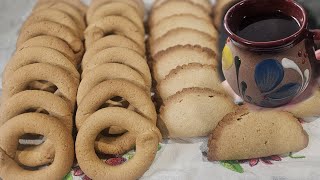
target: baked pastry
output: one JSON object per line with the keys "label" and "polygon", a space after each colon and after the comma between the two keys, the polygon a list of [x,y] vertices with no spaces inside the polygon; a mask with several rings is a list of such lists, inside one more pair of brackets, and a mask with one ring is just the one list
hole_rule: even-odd
{"label": "baked pastry", "polygon": [[208,14],[202,7],[195,4],[189,1],[183,0],[170,0],[163,3],[159,6],[152,9],[149,20],[149,26],[152,27],[158,23],[163,19],[170,16],[174,15],[183,14],[191,14],[197,17],[202,18],[210,22],[210,18]]}
{"label": "baked pastry", "polygon": [[[188,1],[200,6],[209,14],[211,13],[211,4],[209,0],[188,0]],[[170,0],[156,0],[153,5],[153,8],[159,7],[159,6],[168,1]]]}
{"label": "baked pastry", "polygon": [[162,81],[170,72],[172,70],[179,66],[188,65],[186,64],[193,63],[197,63],[205,65],[217,65],[216,54],[215,52],[207,48],[202,48],[199,46],[183,45],[185,46],[179,45],[172,47],[158,53],[153,57],[153,78],[158,82]]}
{"label": "baked pastry", "polygon": [[236,107],[231,99],[225,95],[217,92],[210,89],[196,88],[189,88],[181,91],[164,101],[163,105],[160,110],[160,116],[158,120],[158,126],[161,132],[164,137],[177,138],[196,137],[203,136],[207,136],[216,126],[221,119],[227,114],[233,111]]}
{"label": "baked pastry", "polygon": [[196,30],[184,28],[179,28],[172,30],[167,33],[158,39],[155,40],[150,46],[151,55],[153,56],[157,54],[159,52],[175,46],[178,45],[198,45],[202,47],[211,49],[213,51],[217,52],[215,46],[216,48],[216,41],[217,39],[205,33]]}
{"label": "baked pastry", "polygon": [[217,31],[212,25],[211,21],[206,21],[205,19],[197,17],[191,14],[177,14],[179,15],[175,15],[167,17],[163,19],[158,23],[154,26],[152,28],[150,33],[152,40],[152,41],[158,39],[171,30],[178,28],[185,28],[194,29],[200,31],[209,35],[216,39],[217,35]]}
{"label": "baked pastry", "polygon": [[191,63],[191,64],[180,66],[173,70],[167,75],[165,79],[159,82],[157,89],[162,100],[165,100],[171,96],[184,89],[189,88],[195,87],[212,89],[217,92],[224,93],[224,90],[219,79],[217,69],[215,66],[209,65],[204,65],[196,63]]}
{"label": "baked pastry", "polygon": [[236,160],[257,158],[283,154],[303,150],[308,144],[308,136],[297,119],[289,113],[285,112],[271,110],[267,111],[262,111],[250,112],[246,109],[241,109],[236,112],[231,113],[225,116],[223,119],[213,131],[209,138],[208,145],[209,149],[208,154],[208,160],[212,161],[217,160]]}

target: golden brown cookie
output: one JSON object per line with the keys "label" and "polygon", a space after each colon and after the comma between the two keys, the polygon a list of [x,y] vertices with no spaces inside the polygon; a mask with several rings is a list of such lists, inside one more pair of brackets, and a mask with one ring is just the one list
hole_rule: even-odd
{"label": "golden brown cookie", "polygon": [[82,64],[87,64],[88,61],[91,61],[91,58],[98,53],[103,50],[108,48],[115,47],[121,47],[130,49],[138,53],[142,56],[144,57],[145,55],[145,50],[139,47],[140,46],[133,41],[123,36],[119,35],[110,35],[98,40],[99,41],[94,42],[92,46],[88,49],[87,50],[83,57]]}
{"label": "golden brown cookie", "polygon": [[178,45],[189,45],[187,44],[194,45],[198,45],[205,48],[208,48],[216,52],[217,52],[216,48],[216,44],[217,38],[213,38],[212,36],[208,35],[207,34],[196,30],[184,28],[179,28],[172,30],[167,33],[161,37],[157,39],[150,44],[150,49],[152,57],[153,56],[157,54],[159,52],[175,46]]}
{"label": "golden brown cookie", "polygon": [[153,76],[158,83],[162,80],[169,74],[171,70],[175,69],[176,67],[186,65],[190,63],[199,63],[205,65],[217,65],[216,53],[211,50],[207,48],[203,48],[199,46],[183,45],[185,46],[179,45],[172,47],[158,53],[153,57]]}
{"label": "golden brown cookie", "polygon": [[88,26],[88,27],[85,31],[85,40],[86,48],[90,48],[93,43],[109,34],[113,34],[122,35],[130,39],[136,43],[143,49],[145,48],[144,39],[144,32],[141,31],[136,25],[126,18],[119,16],[108,16],[102,18]]}
{"label": "golden brown cookie", "polygon": [[194,29],[200,31],[209,35],[216,39],[217,35],[217,31],[213,26],[211,22],[195,16],[191,14],[183,14],[181,15],[175,15],[167,17],[163,19],[157,24],[151,28],[151,33],[150,31],[152,41],[153,41],[161,37],[165,34],[171,30],[178,28],[185,28]]}
{"label": "golden brown cookie", "polygon": [[30,39],[21,45],[17,51],[20,51],[25,48],[34,47],[44,47],[53,49],[58,51],[70,60],[74,65],[76,64],[74,60],[76,59],[75,55],[72,50],[65,41],[62,40],[56,37],[52,36],[42,35],[44,36],[38,36]]}
{"label": "golden brown cookie", "polygon": [[104,4],[110,3],[113,2],[118,2],[125,3],[134,8],[138,12],[141,19],[145,18],[144,17],[144,4],[142,0],[93,0],[89,7],[88,11],[87,12],[87,18],[90,18],[96,10],[98,8]]}
{"label": "golden brown cookie", "polygon": [[61,97],[67,101],[69,105],[73,108],[75,104],[77,89],[80,81],[74,78],[65,70],[57,66],[49,64],[41,63],[36,63],[34,64],[30,64],[22,67],[18,69],[9,77],[3,82],[3,100],[5,101],[14,95],[18,93],[23,91],[28,90],[28,84],[34,81],[44,80],[52,83],[57,86],[59,92],[57,95]]}
{"label": "golden brown cookie", "polygon": [[40,47],[28,47],[30,48],[25,48],[15,53],[6,66],[4,71],[3,78],[3,84],[10,78],[12,77],[15,72],[16,71],[20,68],[24,66],[36,63],[44,63],[54,65],[63,69],[67,71],[69,77],[70,75],[74,78],[77,79],[81,78],[79,73],[75,67],[75,64],[70,62],[64,55],[55,50],[50,48]]}
{"label": "golden brown cookie", "polygon": [[[211,4],[209,0],[187,0],[190,2],[200,6],[209,14],[211,13]],[[164,3],[170,0],[156,0],[153,5],[152,8],[155,8],[160,6]]]}
{"label": "golden brown cookie", "polygon": [[54,22],[46,21],[42,21],[30,25],[25,27],[23,31],[20,34],[16,45],[17,49],[25,42],[30,39],[38,36],[47,35],[54,36],[59,38],[67,42],[69,46],[73,49],[73,51],[75,54],[79,52],[83,51],[83,45],[81,39],[74,34],[70,29],[60,24]]}
{"label": "golden brown cookie", "polygon": [[121,16],[126,18],[133,22],[140,30],[142,32],[144,32],[144,28],[143,19],[141,19],[135,8],[132,7],[126,3],[118,2],[112,2],[103,5],[96,9],[92,16],[88,16],[87,19],[87,21],[89,25],[102,18],[106,16],[116,15],[117,16]]}
{"label": "golden brown cookie", "polygon": [[158,7],[152,9],[149,20],[149,26],[152,27],[158,23],[163,19],[170,16],[174,15],[183,14],[191,14],[197,17],[204,19],[209,22],[210,21],[210,17],[206,11],[205,11],[199,6],[189,1],[181,0],[171,0],[163,3]]}
{"label": "golden brown cookie", "polygon": [[210,136],[208,143],[209,150],[208,155],[208,160],[212,161],[219,160],[236,160],[257,158],[284,154],[286,153],[299,151],[308,146],[308,136],[297,119],[293,117],[290,113],[271,110],[250,112],[246,109],[241,109],[236,112],[226,115],[214,130]]}
{"label": "golden brown cookie", "polygon": [[286,111],[291,112],[295,116],[299,118],[316,118],[320,116],[320,108],[319,110],[320,104],[320,88],[317,88],[317,89],[313,95],[306,100],[297,104],[290,106],[286,109]]}
{"label": "golden brown cookie", "polygon": [[[135,180],[141,177],[148,169],[151,165],[155,157],[157,151],[157,147],[162,138],[158,129],[149,121],[135,112],[120,108],[107,108],[98,111],[91,115],[83,125],[78,134],[76,142],[76,154],[79,165],[86,175],[94,179],[103,179],[107,177],[111,179],[118,179]],[[136,153],[132,159],[121,165],[116,167],[112,167],[102,162],[97,156],[93,145],[99,133],[104,129],[112,126],[120,126],[128,130],[128,133],[133,133],[136,137],[134,144],[136,144]]]}
{"label": "golden brown cookie", "polygon": [[112,47],[99,52],[99,53],[92,57],[88,63],[84,64],[82,64],[83,69],[82,78],[84,78],[87,73],[92,70],[96,67],[103,64],[108,63],[118,63],[126,65],[140,73],[144,79],[149,89],[151,87],[151,83],[152,83],[150,71],[145,59],[137,53],[134,51],[126,48],[116,47]]}
{"label": "golden brown cookie", "polygon": [[83,4],[81,0],[38,0],[37,5],[52,3],[57,2],[62,2],[72,6],[78,10],[83,16],[86,14],[88,8],[84,3]]}
{"label": "golden brown cookie", "polygon": [[80,12],[75,8],[71,5],[67,3],[60,1],[52,1],[54,2],[44,3],[35,6],[32,13],[36,13],[35,12],[47,9],[55,9],[63,12],[69,15],[76,23],[81,31],[84,31],[86,27],[86,25],[84,19],[84,14]]}
{"label": "golden brown cookie", "polygon": [[[63,124],[53,117],[44,114],[34,113],[27,113],[15,117],[11,119],[0,128],[0,177],[4,179],[48,179],[49,177],[53,179],[62,179],[70,170],[73,164],[74,156],[74,144],[72,136],[66,129]],[[43,135],[54,144],[55,155],[54,161],[46,167],[44,167],[39,170],[28,170],[21,167],[14,159],[19,143],[20,137],[27,133]]]}
{"label": "golden brown cookie", "polygon": [[164,103],[160,110],[160,116],[158,120],[158,126],[163,136],[174,138],[181,138],[192,137],[207,136],[216,126],[221,119],[227,114],[233,111],[236,107],[230,98],[225,95],[221,93],[216,92],[210,89],[194,88],[189,88],[181,91],[167,99]]}
{"label": "golden brown cookie", "polygon": [[165,100],[171,96],[182,90],[186,88],[190,88],[195,87],[212,89],[213,90],[224,94],[224,90],[221,84],[221,82],[218,76],[218,71],[216,67],[211,65],[204,65],[196,63],[191,63],[191,64],[180,66],[173,70],[167,75],[165,79],[158,84],[157,89],[162,100]]}
{"label": "golden brown cookie", "polygon": [[133,83],[137,86],[141,87],[141,89],[145,89],[146,92],[150,91],[143,78],[138,72],[128,66],[122,64],[114,63],[107,63],[98,66],[86,74],[85,78],[83,78],[78,89],[77,97],[77,101],[78,105],[79,105],[84,97],[88,94],[90,90],[100,83],[106,80],[117,79],[123,79],[129,81]]}

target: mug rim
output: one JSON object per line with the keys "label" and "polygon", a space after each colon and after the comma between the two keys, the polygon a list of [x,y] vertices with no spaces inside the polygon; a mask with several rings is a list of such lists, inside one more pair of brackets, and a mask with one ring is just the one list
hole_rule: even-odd
{"label": "mug rim", "polygon": [[280,47],[285,46],[294,42],[305,32],[307,25],[308,18],[307,17],[305,9],[298,3],[296,1],[292,0],[281,0],[290,3],[291,3],[298,8],[301,12],[303,16],[303,21],[298,31],[291,35],[285,38],[273,41],[261,42],[252,41],[242,38],[232,31],[229,25],[229,19],[237,9],[241,7],[244,4],[256,1],[257,0],[242,0],[242,1],[236,4],[229,9],[226,14],[224,18],[224,26],[227,33],[231,39],[244,46],[244,47],[259,48],[269,48]]}

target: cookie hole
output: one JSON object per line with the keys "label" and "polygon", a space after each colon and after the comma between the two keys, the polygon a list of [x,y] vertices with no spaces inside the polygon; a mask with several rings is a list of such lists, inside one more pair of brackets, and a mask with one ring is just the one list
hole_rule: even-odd
{"label": "cookie hole", "polygon": [[29,113],[35,112],[44,114],[49,115],[50,114],[47,110],[40,108],[32,108],[28,109],[22,113],[20,114]]}
{"label": "cookie hole", "polygon": [[40,81],[34,81],[28,84],[27,89],[30,90],[39,90],[48,92],[53,93],[55,93],[58,89],[58,87],[50,82],[42,80],[38,80]]}

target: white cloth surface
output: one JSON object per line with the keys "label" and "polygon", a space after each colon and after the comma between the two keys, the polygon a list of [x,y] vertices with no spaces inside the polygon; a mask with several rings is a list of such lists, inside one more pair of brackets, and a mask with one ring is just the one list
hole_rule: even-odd
{"label": "white cloth surface", "polygon": [[[279,162],[275,162],[271,166],[260,163],[256,167],[251,167],[247,164],[242,164],[244,171],[242,174],[234,172],[223,167],[217,162],[208,162],[201,152],[201,147],[206,140],[205,138],[193,139],[170,140],[163,143],[162,148],[159,152],[151,168],[147,171],[142,179],[151,180],[203,180],[221,179],[222,180],[255,180],[259,179],[264,180],[320,180],[320,121],[318,120],[303,125],[310,137],[310,141],[309,146],[297,154],[307,156],[303,159],[298,159],[284,158]],[[23,21],[29,14],[36,0],[0,0],[0,69],[1,75],[5,65],[15,49],[15,45],[18,31]],[[153,0],[145,0],[148,9]],[[86,0],[87,3],[91,0]],[[0,90],[1,92],[1,83]]]}

